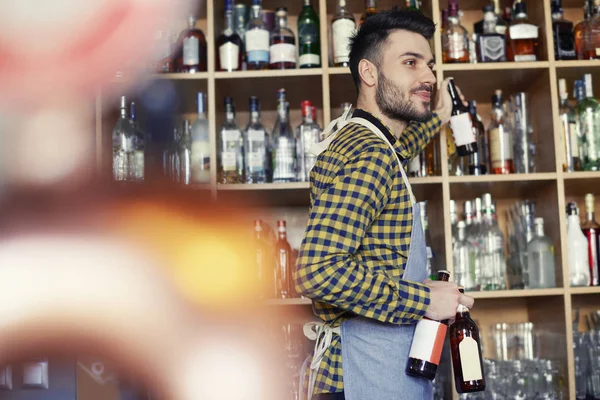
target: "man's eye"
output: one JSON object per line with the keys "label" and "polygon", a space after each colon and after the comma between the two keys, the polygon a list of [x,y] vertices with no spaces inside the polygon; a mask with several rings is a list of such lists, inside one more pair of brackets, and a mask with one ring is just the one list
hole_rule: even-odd
{"label": "man's eye", "polygon": [[408,60],[404,63],[407,65],[412,66],[416,65],[416,62],[413,60]]}

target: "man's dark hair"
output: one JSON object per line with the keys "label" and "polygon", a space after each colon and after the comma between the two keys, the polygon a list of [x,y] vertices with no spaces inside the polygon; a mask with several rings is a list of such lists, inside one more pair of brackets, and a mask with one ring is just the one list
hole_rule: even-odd
{"label": "man's dark hair", "polygon": [[360,78],[358,70],[359,63],[362,59],[366,59],[379,67],[382,57],[382,50],[390,34],[396,30],[404,30],[420,34],[428,40],[432,39],[435,29],[433,21],[419,12],[413,11],[405,11],[394,9],[379,12],[367,18],[350,41],[350,70],[356,87],[359,92],[360,88]]}

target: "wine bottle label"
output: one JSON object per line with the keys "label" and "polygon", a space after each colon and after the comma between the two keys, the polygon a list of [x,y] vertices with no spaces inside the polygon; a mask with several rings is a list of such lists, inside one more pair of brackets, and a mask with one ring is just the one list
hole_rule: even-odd
{"label": "wine bottle label", "polygon": [[505,42],[504,38],[497,36],[487,36],[483,35],[478,38],[480,43],[479,45],[481,49],[480,51],[481,53],[480,57],[482,62],[499,62],[506,61],[506,51]]}
{"label": "wine bottle label", "polygon": [[444,37],[445,40],[444,47],[447,53],[447,57],[450,59],[460,59],[466,56],[469,48],[468,39],[467,37],[459,33],[452,33]]}
{"label": "wine bottle label", "polygon": [[220,64],[222,70],[229,71],[233,71],[239,69],[239,46],[231,42],[227,42],[220,46],[219,50]]}
{"label": "wine bottle label", "polygon": [[537,39],[539,34],[538,27],[532,24],[519,24],[508,27],[510,38],[511,40],[524,39]]}
{"label": "wine bottle label", "polygon": [[257,151],[248,153],[248,161],[247,159],[249,169],[254,173],[261,172],[264,170],[264,155],[262,152]]}
{"label": "wine bottle label", "polygon": [[237,155],[235,151],[224,151],[221,153],[221,157],[222,167],[223,171],[235,171],[237,168]]}
{"label": "wine bottle label", "polygon": [[534,54],[525,54],[523,55],[514,55],[514,61],[517,62],[527,62],[536,61],[537,59],[536,55]]}
{"label": "wine bottle label", "polygon": [[455,143],[456,146],[462,146],[476,142],[476,138],[474,134],[472,122],[470,115],[468,113],[464,113],[459,115],[455,115],[450,118],[450,125]]}
{"label": "wine bottle label", "polygon": [[192,180],[196,183],[210,183],[210,143],[205,141],[193,141],[191,147],[191,160]]}
{"label": "wine bottle label", "polygon": [[273,150],[273,163],[274,169],[273,176],[273,180],[293,180],[295,177],[295,145],[293,141],[285,137],[280,137],[276,145]]}
{"label": "wine bottle label", "polygon": [[440,359],[447,330],[447,326],[439,322],[428,319],[422,319],[417,323],[414,334],[413,339],[409,353],[409,357],[439,365]]}
{"label": "wine bottle label", "polygon": [[221,137],[223,141],[223,150],[221,154],[221,158],[222,166],[224,171],[233,171],[237,169],[237,156],[240,145],[241,132],[238,130],[225,130],[221,132]]}
{"label": "wine bottle label", "polygon": [[200,63],[199,56],[199,39],[195,37],[186,37],[183,42],[183,65],[196,65]]}
{"label": "wine bottle label", "polygon": [[253,29],[245,32],[245,44],[247,53],[248,61],[251,62],[269,62],[269,31],[262,29]]}
{"label": "wine bottle label", "polygon": [[278,43],[270,46],[270,63],[287,62],[296,63],[296,49],[295,45],[287,43]]}
{"label": "wine bottle label", "polygon": [[480,360],[479,348],[477,342],[471,337],[465,337],[459,344],[459,351],[461,368],[464,382],[474,381],[482,379],[482,370]]}
{"label": "wine bottle label", "polygon": [[320,56],[316,54],[308,53],[307,54],[303,54],[299,56],[299,66],[301,67],[307,65],[319,65],[320,63]]}
{"label": "wine bottle label", "polygon": [[500,168],[504,166],[505,161],[512,160],[513,158],[513,152],[510,134],[511,133],[501,126],[490,130],[490,155],[492,168]]}
{"label": "wine bottle label", "polygon": [[356,29],[355,22],[349,19],[339,19],[333,22],[332,26],[333,36],[333,53],[334,63],[339,63],[348,62],[350,51],[349,46],[350,40]]}
{"label": "wine bottle label", "polygon": [[569,122],[568,128],[569,130],[571,149],[571,153],[572,157],[578,158],[580,157],[579,150],[578,131],[578,127],[577,123],[573,122]]}
{"label": "wine bottle label", "polygon": [[419,172],[420,166],[420,155],[417,155],[416,157],[411,160],[408,167],[409,173],[413,173],[417,174]]}

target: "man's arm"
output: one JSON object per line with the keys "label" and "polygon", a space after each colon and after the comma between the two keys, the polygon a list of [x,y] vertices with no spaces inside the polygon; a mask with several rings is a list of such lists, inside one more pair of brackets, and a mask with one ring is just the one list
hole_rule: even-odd
{"label": "man's arm", "polygon": [[424,150],[427,145],[440,131],[442,124],[440,117],[435,112],[429,121],[423,123],[421,122],[412,121],[402,133],[398,139],[407,153],[402,155],[404,158],[411,159],[415,158],[418,154]]}
{"label": "man's arm", "polygon": [[390,279],[386,274],[374,272],[357,261],[354,256],[370,226],[387,204],[392,189],[393,175],[389,170],[396,162],[392,150],[382,151],[380,146],[363,151],[358,158],[346,164],[329,187],[314,200],[311,210],[306,233],[301,246],[294,275],[297,291],[310,298],[334,305],[357,314],[384,322],[402,324],[421,319],[425,314],[429,304],[429,289],[424,284]]}

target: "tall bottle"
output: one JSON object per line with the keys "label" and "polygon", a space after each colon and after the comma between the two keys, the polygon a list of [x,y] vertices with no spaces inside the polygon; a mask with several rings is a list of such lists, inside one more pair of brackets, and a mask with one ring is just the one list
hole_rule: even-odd
{"label": "tall bottle", "polygon": [[564,152],[563,171],[568,172],[578,171],[581,170],[581,161],[579,151],[579,126],[576,113],[570,105],[568,100],[568,96],[565,79],[559,79],[559,89],[560,107],[559,116],[561,121],[562,133],[562,139]]}
{"label": "tall bottle", "polygon": [[365,0],[365,11],[360,20],[359,26],[362,25],[365,20],[371,16],[377,13],[377,5],[376,0]]}
{"label": "tall bottle", "polygon": [[177,54],[175,58],[175,63],[177,72],[183,72],[190,73],[203,72],[207,71],[207,45],[205,35],[201,30],[196,28],[197,17],[190,15],[188,18],[188,29],[182,32],[178,40],[177,49]]}
{"label": "tall bottle", "polygon": [[277,283],[277,287],[278,297],[283,299],[293,297],[292,289],[293,275],[292,251],[287,238],[287,234],[286,221],[282,220],[278,220],[278,226],[277,230],[278,234],[278,239],[275,245],[276,272],[275,275]]}
{"label": "tall bottle", "polygon": [[505,121],[505,113],[503,103],[502,91],[497,89],[492,97],[492,105],[493,105],[491,122],[488,130],[489,142],[489,149],[491,169],[491,174],[509,174],[514,173],[513,152],[512,135]]}
{"label": "tall bottle", "polygon": [[145,163],[146,141],[145,135],[137,121],[136,113],[135,102],[131,102],[130,107],[130,116],[134,131],[135,132],[133,146],[133,165],[132,180],[139,181],[143,181],[145,177]]}
{"label": "tall bottle", "polygon": [[311,147],[320,141],[320,135],[321,131],[318,125],[314,122],[312,113],[313,109],[311,102],[306,100],[302,102],[301,106],[302,110],[303,122],[298,127],[296,131],[297,151],[297,181],[301,182],[305,182],[309,180],[309,174],[316,162],[316,157],[310,151]]}
{"label": "tall bottle", "polygon": [[537,52],[539,37],[539,28],[530,22],[527,15],[526,4],[522,1],[514,4],[514,17],[511,21],[507,33],[507,55],[508,61],[515,61],[519,62],[528,61],[537,61]]}
{"label": "tall bottle", "polygon": [[245,183],[265,183],[267,180],[268,160],[268,151],[269,139],[268,134],[264,127],[260,121],[260,104],[257,97],[253,96],[249,99],[250,120],[244,132],[244,148],[245,170]]}
{"label": "tall bottle", "polygon": [[[431,380],[435,378],[443,347],[448,326],[448,320],[438,321],[425,317],[417,323],[410,348],[406,371],[408,375]],[[450,276],[449,272],[445,270],[439,270],[437,276],[439,281],[448,281]]]}
{"label": "tall bottle", "polygon": [[452,248],[454,248],[455,244],[458,239],[458,227],[457,225],[459,221],[458,222],[457,208],[456,201],[454,200],[450,200],[449,206],[450,214],[451,229],[452,239]]}
{"label": "tall bottle", "polygon": [[477,176],[480,175],[484,175],[488,173],[488,163],[489,157],[487,153],[489,148],[488,143],[487,133],[484,126],[477,113],[476,102],[472,100],[473,101],[469,101],[469,106],[468,108],[472,123],[474,136],[476,137],[478,143],[477,146],[477,151],[469,155],[469,174]]}
{"label": "tall bottle", "polygon": [[427,262],[426,266],[427,274],[431,279],[435,279],[435,276],[437,276],[435,254],[433,250],[432,242],[430,233],[429,228],[429,222],[427,212],[427,201],[418,202],[418,204],[420,211],[421,224],[423,228],[425,237],[426,250],[427,256]]}
{"label": "tall bottle", "polygon": [[121,95],[120,113],[120,117],[113,129],[112,135],[113,147],[113,179],[116,181],[129,181],[134,180],[134,155],[135,129],[132,121],[128,118],[126,97]]}
{"label": "tall bottle", "polygon": [[270,34],[265,25],[262,19],[262,9],[261,0],[252,0],[251,14],[245,34],[244,42],[246,52],[247,70],[266,70],[269,66],[270,40]]}
{"label": "tall bottle", "polygon": [[218,49],[217,66],[217,70],[222,71],[239,71],[242,67],[243,43],[241,38],[235,30],[234,21],[233,0],[225,0],[225,28],[217,40],[216,47]]}
{"label": "tall bottle", "polygon": [[584,34],[587,30],[587,26],[591,17],[591,5],[590,7],[591,0],[584,0],[584,19],[575,25],[573,29],[573,33],[575,45],[576,58],[580,60],[584,59]]}
{"label": "tall bottle", "polygon": [[292,69],[296,67],[296,47],[294,33],[288,28],[287,17],[287,10],[284,6],[276,9],[276,26],[270,36],[270,44],[269,69]]}
{"label": "tall bottle", "polygon": [[554,249],[551,239],[544,234],[544,222],[543,218],[535,218],[535,234],[532,240],[527,245],[528,263],[528,288],[556,288]]}
{"label": "tall bottle", "polygon": [[477,139],[475,135],[471,118],[469,111],[463,104],[455,85],[453,79],[449,79],[448,88],[452,102],[452,106],[451,117],[449,122],[458,155],[463,157],[477,152]]}
{"label": "tall bottle", "polygon": [[463,286],[469,290],[475,290],[476,286],[475,279],[475,272],[473,259],[476,255],[476,250],[466,239],[466,225],[464,221],[460,221],[457,225],[457,240],[453,249],[453,262],[455,273],[455,280],[458,285]]}
{"label": "tall bottle", "polygon": [[573,34],[573,23],[564,19],[564,11],[562,7],[562,0],[552,0],[551,4],[552,20],[552,28],[554,44],[554,55],[556,60],[574,60],[576,57],[575,46],[575,42]]}
{"label": "tall bottle", "polygon": [[599,272],[600,265],[599,261],[600,251],[600,226],[595,220],[594,212],[595,202],[595,197],[592,193],[585,196],[586,220],[582,226],[582,230],[587,239],[588,245],[589,266],[590,276],[590,286],[598,286],[600,283],[599,278],[600,270]]}
{"label": "tall bottle", "polygon": [[487,193],[483,195],[483,208],[484,212],[483,221],[480,228],[480,256],[481,278],[481,290],[502,290],[506,289],[505,277],[506,275],[506,266],[504,236],[498,226],[492,201],[491,195]]}
{"label": "tall bottle", "polygon": [[[463,305],[459,305],[456,313],[455,322],[451,325],[449,334],[453,368],[455,381],[455,386],[458,393],[467,393],[484,391],[486,387],[481,350],[481,341],[478,328],[474,321],[471,319],[469,309]],[[464,293],[464,288],[459,287],[459,292]]]}
{"label": "tall bottle", "polygon": [[495,13],[493,4],[488,4],[483,7],[484,17],[481,26],[482,32],[477,34],[476,50],[477,48],[477,62],[502,62],[506,61],[506,46],[504,34],[500,34],[496,28],[498,17]]}
{"label": "tall bottle", "polygon": [[255,260],[255,264],[257,280],[260,290],[259,294],[261,298],[273,298],[277,297],[275,274],[276,269],[273,265],[273,248],[267,240],[265,234],[265,228],[263,220],[254,220],[254,238]]}
{"label": "tall bottle", "polygon": [[206,111],[206,94],[203,92],[197,92],[197,117],[192,126],[191,139],[191,182],[199,184],[206,184],[210,183],[210,162],[211,152],[210,147],[209,128]]}
{"label": "tall bottle", "polygon": [[234,183],[243,183],[244,162],[243,161],[243,144],[241,132],[235,120],[235,106],[231,97],[225,97],[225,108],[226,120],[220,131],[218,140],[219,148],[218,154],[219,158],[218,182],[223,184]]}
{"label": "tall bottle", "polygon": [[173,128],[173,139],[167,148],[163,151],[163,168],[164,176],[168,178],[173,182],[179,182],[180,175],[179,148],[180,132],[178,127]]}
{"label": "tall bottle", "polygon": [[334,66],[339,67],[349,67],[350,41],[356,30],[356,22],[354,16],[346,9],[347,1],[345,0],[339,0],[336,14],[333,18],[332,23],[333,49],[333,58]]}
{"label": "tall bottle", "polygon": [[591,16],[583,32],[584,53],[583,58],[588,60],[595,59],[600,59],[600,0],[593,0],[590,2]]}
{"label": "tall bottle", "polygon": [[442,32],[442,47],[443,51],[442,55],[444,63],[467,63],[470,61],[469,42],[469,35],[467,30],[460,24],[459,15],[458,0],[449,0],[448,7],[448,27]]}
{"label": "tall bottle", "polygon": [[179,142],[179,161],[180,159],[179,181],[181,184],[188,185],[192,183],[192,171],[191,167],[192,163],[192,147],[191,128],[188,120],[184,119],[182,122],[181,135]]}
{"label": "tall bottle", "polygon": [[582,231],[580,226],[579,213],[576,203],[570,202],[567,206],[567,250],[569,270],[569,279],[571,287],[582,286],[589,286],[591,281],[590,268],[588,249],[588,242],[587,238]]}
{"label": "tall bottle", "polygon": [[584,160],[584,169],[589,170],[596,171],[600,169],[600,105],[593,95],[592,78],[592,74],[586,74],[584,78],[585,98],[579,104],[580,127],[582,138],[584,142],[586,157]]}
{"label": "tall bottle", "polygon": [[289,120],[289,105],[286,99],[286,93],[285,89],[278,89],[278,96],[277,119],[273,130],[272,139],[273,183],[294,182],[296,178],[296,147],[294,135]]}
{"label": "tall bottle", "polygon": [[313,7],[310,0],[303,0],[303,8],[298,18],[298,44],[299,48],[298,53],[299,54],[298,63],[299,68],[319,68],[321,64],[320,33],[320,27],[319,18]]}

